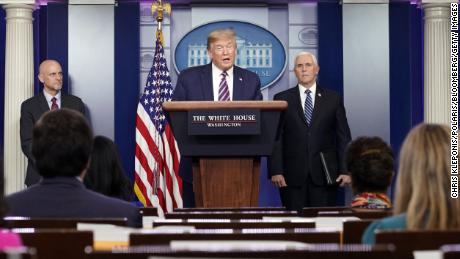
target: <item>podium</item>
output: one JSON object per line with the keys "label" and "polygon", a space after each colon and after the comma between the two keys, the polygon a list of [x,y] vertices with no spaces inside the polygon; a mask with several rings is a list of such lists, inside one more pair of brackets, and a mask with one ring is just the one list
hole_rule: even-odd
{"label": "podium", "polygon": [[260,157],[271,155],[277,132],[281,111],[287,108],[287,101],[236,101],[224,102],[202,101],[176,101],[163,103],[163,107],[178,144],[181,156],[193,157],[193,184],[196,206],[205,208],[220,207],[256,207],[258,202],[260,167]]}

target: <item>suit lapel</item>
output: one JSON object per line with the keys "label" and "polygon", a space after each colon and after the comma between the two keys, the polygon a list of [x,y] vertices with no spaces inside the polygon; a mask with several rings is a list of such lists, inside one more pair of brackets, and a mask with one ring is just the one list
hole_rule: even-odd
{"label": "suit lapel", "polygon": [[212,71],[212,67],[211,63],[205,66],[204,66],[203,70],[201,74],[201,78],[202,94],[204,98],[204,100],[212,101],[214,100],[213,91],[213,82]]}
{"label": "suit lapel", "polygon": [[48,105],[47,101],[43,93],[44,92],[40,92],[38,96],[39,105],[40,109],[42,112],[43,113],[50,110],[49,106]]}
{"label": "suit lapel", "polygon": [[61,91],[61,107],[59,108],[69,108],[68,106],[67,97],[68,96],[64,95]]}
{"label": "suit lapel", "polygon": [[324,94],[323,89],[317,86],[316,94],[315,98],[315,102],[313,111],[312,118],[310,126],[312,126],[318,119],[319,114],[322,109],[321,107],[324,105]]}
{"label": "suit lapel", "polygon": [[303,105],[302,106],[301,101],[300,94],[298,88],[300,86],[296,85],[298,86],[294,87],[292,92],[291,93],[291,100],[293,104],[293,106],[297,112],[298,115],[300,119],[301,120],[307,125],[304,114]]}
{"label": "suit lapel", "polygon": [[243,84],[243,77],[242,77],[240,69],[238,67],[234,66],[233,73],[233,95],[232,100],[243,100],[244,87]]}

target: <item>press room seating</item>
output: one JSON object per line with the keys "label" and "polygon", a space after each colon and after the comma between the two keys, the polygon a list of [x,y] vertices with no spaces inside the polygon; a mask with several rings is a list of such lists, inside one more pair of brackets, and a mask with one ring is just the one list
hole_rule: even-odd
{"label": "press room seating", "polygon": [[154,255],[162,257],[185,258],[304,258],[327,259],[366,259],[370,258],[375,259],[385,259],[394,258],[394,247],[390,245],[379,245],[375,246],[359,245],[348,245],[340,246],[337,244],[322,244],[320,245],[312,245],[304,249],[277,251],[258,251],[254,250],[224,251],[175,251],[167,246],[135,246],[128,248],[118,248],[110,252],[106,251],[95,251],[90,248],[86,250],[89,259],[147,259]]}
{"label": "press room seating", "polygon": [[460,231],[376,231],[376,244],[394,244],[396,248],[396,252],[399,258],[413,258],[412,253],[416,250],[438,250],[442,245],[449,244],[460,244]]}
{"label": "press room seating", "polygon": [[443,252],[443,259],[456,259],[460,258],[460,244],[456,244],[454,245],[445,245],[441,247],[441,251]]}
{"label": "press room seating", "polygon": [[353,244],[353,243],[357,244],[361,243],[361,239],[363,234],[366,229],[373,221],[374,220],[368,219],[364,219],[366,220],[352,221],[347,221],[343,222],[342,241],[342,243],[347,244]]}
{"label": "press room seating", "polygon": [[200,219],[207,218],[211,218],[216,219],[220,218],[233,219],[261,219],[264,217],[293,217],[297,216],[297,212],[293,211],[278,210],[272,211],[248,210],[246,211],[211,211],[209,212],[205,211],[183,212],[174,212],[166,214],[164,218],[171,219],[181,219],[202,218]]}
{"label": "press room seating", "polygon": [[266,221],[259,219],[179,219],[174,221],[164,220],[154,221],[153,227],[162,226],[192,226],[198,229],[219,229],[223,228],[232,229],[255,228],[315,228],[315,222],[276,222]]}
{"label": "press room seating", "polygon": [[25,247],[24,248],[11,250],[7,251],[1,251],[0,254],[0,259],[12,259],[10,258],[19,259],[37,259],[36,250],[37,249]]}
{"label": "press room seating", "polygon": [[39,218],[17,217],[5,217],[4,220],[5,223],[8,228],[29,228],[52,229],[62,229],[60,228],[69,229],[76,229],[78,223],[85,223],[106,224],[110,224],[120,226],[127,226],[127,218]]}
{"label": "press room seating", "polygon": [[130,233],[129,245],[157,245],[162,244],[166,245],[173,240],[278,240],[295,241],[309,243],[340,243],[340,232],[336,231],[318,231],[314,229],[305,228],[303,229],[246,229],[242,230],[222,229],[198,229],[180,233],[160,232],[152,230],[144,230],[140,233]]}
{"label": "press room seating", "polygon": [[20,234],[23,244],[28,247],[33,247],[36,249],[38,258],[53,259],[60,259],[64,258],[69,259],[78,259],[85,258],[84,249],[85,247],[93,245],[93,233],[89,231],[78,231],[74,229],[13,229],[13,232]]}

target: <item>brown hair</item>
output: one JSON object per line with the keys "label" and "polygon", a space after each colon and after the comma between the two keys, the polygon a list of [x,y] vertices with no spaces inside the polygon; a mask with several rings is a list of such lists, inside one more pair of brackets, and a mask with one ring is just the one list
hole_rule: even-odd
{"label": "brown hair", "polygon": [[397,182],[395,209],[395,214],[407,213],[407,228],[412,230],[423,229],[437,229],[441,230],[454,229],[460,229],[460,199],[451,199],[450,194],[450,132],[448,126],[437,124],[420,124],[411,130],[405,140],[401,149]]}

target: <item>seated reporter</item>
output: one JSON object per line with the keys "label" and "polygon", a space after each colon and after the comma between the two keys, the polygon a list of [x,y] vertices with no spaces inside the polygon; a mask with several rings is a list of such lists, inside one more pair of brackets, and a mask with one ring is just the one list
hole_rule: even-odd
{"label": "seated reporter", "polygon": [[447,126],[438,124],[420,124],[411,130],[405,140],[400,152],[399,164],[394,211],[395,215],[372,223],[366,230],[361,241],[368,244],[375,243],[375,230],[395,230],[399,229],[406,230],[460,230],[460,199],[451,199],[450,186],[450,131]]}
{"label": "seated reporter", "polygon": [[394,165],[393,153],[391,147],[379,137],[360,137],[351,142],[347,149],[346,156],[346,160],[347,168],[351,175],[352,183],[352,188],[354,196],[351,205],[352,208],[367,209],[388,209],[392,207],[391,200],[386,194],[392,180]]}
{"label": "seated reporter", "polygon": [[36,160],[36,164],[39,174],[44,178],[39,183],[25,190],[7,196],[6,200],[9,207],[8,216],[21,216],[39,218],[122,218],[127,218],[130,226],[141,227],[141,220],[138,208],[127,202],[105,196],[85,188],[83,182],[89,163],[93,137],[92,132],[85,118],[78,112],[64,108],[45,113],[43,117],[34,125],[32,143],[32,153]]}
{"label": "seated reporter", "polygon": [[121,164],[121,162],[117,146],[111,139],[103,136],[96,136],[93,142],[93,146],[91,154],[91,161],[86,175],[84,179],[84,183],[87,188],[110,197],[121,199],[127,201],[132,201],[134,198],[133,189],[133,185],[125,174]]}

